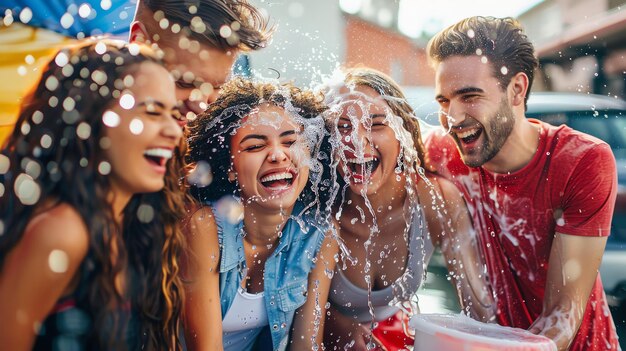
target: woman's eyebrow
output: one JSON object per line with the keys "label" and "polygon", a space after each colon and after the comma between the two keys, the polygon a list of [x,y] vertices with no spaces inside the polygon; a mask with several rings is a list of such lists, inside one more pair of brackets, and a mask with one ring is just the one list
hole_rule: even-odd
{"label": "woman's eyebrow", "polygon": [[[152,105],[150,104],[156,105],[161,108],[164,109],[166,108],[165,104],[157,100],[148,99],[144,101],[137,104],[137,107],[146,106]],[[174,106],[177,107],[179,106]]]}
{"label": "woman's eyebrow", "polygon": [[267,140],[267,138],[265,135],[255,134],[249,134],[242,138],[242,139],[240,142],[240,144],[250,139],[256,139]]}
{"label": "woman's eyebrow", "polygon": [[291,135],[300,134],[300,132],[295,130],[287,130],[289,131],[282,132],[279,136],[279,137],[283,137]]}

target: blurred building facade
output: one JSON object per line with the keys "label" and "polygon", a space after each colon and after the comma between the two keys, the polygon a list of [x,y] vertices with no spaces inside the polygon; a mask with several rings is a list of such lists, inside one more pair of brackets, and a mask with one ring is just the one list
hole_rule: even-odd
{"label": "blurred building facade", "polygon": [[626,0],[545,0],[518,17],[535,46],[541,65],[541,74],[537,81],[537,89],[547,90],[587,92],[626,98]]}
{"label": "blurred building facade", "polygon": [[255,4],[265,9],[272,19],[278,26],[272,42],[266,49],[249,54],[248,63],[255,74],[267,77],[276,77],[280,73],[281,79],[292,80],[301,85],[307,85],[311,82],[319,82],[320,76],[329,75],[336,67],[368,66],[379,70],[389,75],[401,85],[408,86],[433,85],[434,73],[427,64],[424,43],[404,35],[397,29],[399,5],[397,0],[350,0],[346,1],[328,0],[307,1],[283,0],[269,1],[255,0]]}

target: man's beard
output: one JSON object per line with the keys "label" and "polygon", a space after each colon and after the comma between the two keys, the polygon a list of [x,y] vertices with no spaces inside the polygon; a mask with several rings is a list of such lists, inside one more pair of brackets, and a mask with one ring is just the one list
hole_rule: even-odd
{"label": "man's beard", "polygon": [[464,163],[470,167],[479,167],[489,161],[498,154],[508,137],[511,133],[515,124],[515,118],[506,97],[502,98],[498,109],[493,116],[487,119],[489,125],[483,125],[483,142],[479,149],[474,157],[469,157],[463,153],[463,150],[460,146],[460,141],[455,137],[457,144],[459,144],[459,150],[462,156]]}

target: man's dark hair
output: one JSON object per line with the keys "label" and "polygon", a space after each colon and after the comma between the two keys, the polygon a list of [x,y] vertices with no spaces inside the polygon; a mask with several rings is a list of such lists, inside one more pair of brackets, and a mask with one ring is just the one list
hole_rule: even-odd
{"label": "man's dark hair", "polygon": [[505,18],[500,18],[476,16],[465,19],[441,31],[430,40],[427,47],[427,53],[432,63],[437,64],[452,56],[460,56],[481,55],[487,57],[492,68],[494,77],[498,79],[503,90],[508,86],[512,77],[521,71],[528,76],[529,84],[525,99],[526,104],[533,81],[534,71],[538,66],[538,61],[534,54],[534,48],[517,20],[509,17]]}
{"label": "man's dark hair", "polygon": [[[268,20],[261,11],[252,5],[246,0],[140,0],[137,9],[137,18],[143,20],[145,25],[158,28],[161,20],[166,18],[169,28],[176,24],[180,27],[180,32],[196,40],[200,43],[223,50],[235,49],[248,50],[257,50],[265,47],[274,30],[274,26],[269,26]],[[151,11],[154,23],[145,23],[147,18],[145,8]],[[221,32],[223,26],[226,32]]]}

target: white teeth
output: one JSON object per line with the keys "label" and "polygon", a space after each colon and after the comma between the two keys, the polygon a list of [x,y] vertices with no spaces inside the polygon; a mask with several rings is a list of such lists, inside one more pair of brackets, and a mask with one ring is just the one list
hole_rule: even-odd
{"label": "white teeth", "polygon": [[159,148],[151,148],[153,149],[149,149],[144,152],[144,155],[148,156],[157,157],[168,159],[172,158],[173,154],[173,150],[169,149]]}
{"label": "white teeth", "polygon": [[279,180],[286,179],[291,179],[293,178],[293,174],[289,172],[283,172],[281,173],[275,173],[261,178],[261,182],[266,182]]}
{"label": "white teeth", "polygon": [[362,164],[373,161],[376,159],[373,157],[365,157],[360,159],[358,158],[348,158],[345,160],[349,163]]}
{"label": "white teeth", "polygon": [[465,138],[475,135],[479,130],[477,129],[473,129],[471,130],[464,131],[462,132],[458,132],[456,133],[457,137],[462,139]]}

